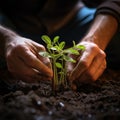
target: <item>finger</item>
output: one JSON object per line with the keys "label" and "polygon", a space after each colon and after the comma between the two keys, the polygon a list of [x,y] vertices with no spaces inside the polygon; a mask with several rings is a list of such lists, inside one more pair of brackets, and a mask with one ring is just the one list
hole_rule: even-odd
{"label": "finger", "polygon": [[[38,43],[31,40],[30,39],[28,43],[27,41],[28,47],[29,45],[31,49],[30,49],[34,54],[37,53],[40,51],[45,51],[45,47],[43,45],[39,44]],[[34,53],[34,52],[35,52],[36,53]]]}
{"label": "finger", "polygon": [[22,61],[22,60],[15,56],[13,60],[11,57],[8,61],[9,61],[8,66],[8,70],[13,73],[22,75],[25,76],[23,75],[27,76],[34,75],[36,74],[36,71],[32,68],[30,67]]}
{"label": "finger", "polygon": [[51,68],[51,64],[49,59],[45,57],[40,56],[39,53],[41,51],[46,51],[44,46],[33,41],[31,41],[32,45],[31,43],[30,45],[32,49],[29,50],[33,51],[31,52],[37,56],[37,58],[50,68]]}
{"label": "finger", "polygon": [[79,79],[79,83],[90,83],[95,81],[101,76],[104,71],[106,67],[106,60],[104,60],[104,64],[102,61],[102,65],[101,63],[97,69],[96,68],[95,74],[94,72],[92,77],[92,74],[91,76],[89,72],[86,72],[86,74],[83,74]]}
{"label": "finger", "polygon": [[95,73],[95,75],[93,79],[93,80],[97,80],[102,74],[103,73],[107,66],[106,60],[104,60],[104,61],[100,66]]}
{"label": "finger", "polygon": [[72,80],[72,81],[78,78],[82,73],[88,69],[94,58],[94,56],[96,56],[98,52],[97,48],[95,47],[93,48],[92,49],[92,53],[91,55],[89,50],[84,51],[83,55],[81,56],[78,62],[78,63],[73,70],[70,76],[70,80]]}
{"label": "finger", "polygon": [[[14,59],[9,59],[10,64],[8,66],[9,71],[15,76],[16,76],[17,79],[20,79],[27,82],[35,82],[36,79],[32,79],[34,78],[35,75],[38,81],[39,80],[42,78],[42,80],[51,80],[51,77],[45,76],[46,75],[43,76],[42,73],[41,73],[34,69],[26,65],[22,60],[17,57],[14,57]],[[42,75],[43,77],[41,77]]]}
{"label": "finger", "polygon": [[104,61],[98,68],[95,73],[95,76],[93,77],[89,76],[89,73],[88,75],[86,74],[85,74],[78,79],[77,79],[72,82],[72,86],[71,86],[73,90],[77,90],[77,87],[79,87],[79,84],[82,83],[87,83],[87,84],[95,81],[101,76],[104,71],[106,67],[106,60],[104,60]]}
{"label": "finger", "polygon": [[[81,82],[85,82],[94,81],[99,77],[96,77],[96,73],[97,71],[101,71],[102,70],[103,72],[103,69],[99,69],[101,65],[102,66],[105,66],[104,69],[106,66],[106,62],[105,57],[106,57],[105,53],[101,50],[99,54],[93,59],[93,61],[88,69],[85,71],[84,72],[80,77],[79,75],[79,79]],[[97,76],[100,76],[98,73]]]}
{"label": "finger", "polygon": [[23,48],[25,49],[21,49],[20,53],[21,51],[21,54],[18,54],[20,58],[21,59],[29,66],[39,71],[44,74],[52,77],[53,74],[51,69],[49,68],[47,67],[49,66],[47,66],[41,61],[30,51],[26,48],[27,49]]}

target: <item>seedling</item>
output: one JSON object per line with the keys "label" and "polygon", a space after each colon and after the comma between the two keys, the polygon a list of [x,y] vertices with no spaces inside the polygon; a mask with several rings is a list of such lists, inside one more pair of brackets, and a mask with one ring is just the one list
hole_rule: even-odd
{"label": "seedling", "polygon": [[82,45],[76,45],[74,40],[73,42],[73,46],[69,48],[66,48],[65,50],[65,41],[59,42],[59,38],[60,38],[59,36],[55,36],[52,41],[51,38],[49,36],[45,35],[41,36],[42,40],[46,43],[47,51],[40,51],[39,54],[44,57],[48,57],[51,61],[53,73],[52,85],[52,89],[54,92],[58,90],[60,86],[67,87],[68,87],[69,84],[67,79],[66,78],[67,73],[66,69],[66,65],[65,62],[71,62],[75,63],[76,61],[67,54],[81,55],[80,54],[79,50],[80,51],[85,49],[86,48]]}

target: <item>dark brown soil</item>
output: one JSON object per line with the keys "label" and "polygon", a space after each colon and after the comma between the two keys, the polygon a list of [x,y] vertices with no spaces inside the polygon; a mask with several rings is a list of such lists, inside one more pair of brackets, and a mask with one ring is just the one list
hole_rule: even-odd
{"label": "dark brown soil", "polygon": [[41,82],[38,84],[28,84],[21,82],[15,82],[7,71],[6,72],[0,71],[0,76],[1,74],[0,81],[0,120],[105,120],[120,120],[120,71],[106,70],[105,72],[99,80],[92,84],[84,84],[80,85],[79,90],[76,92],[69,89],[64,91],[60,92],[55,96],[52,95],[51,86],[50,82]]}

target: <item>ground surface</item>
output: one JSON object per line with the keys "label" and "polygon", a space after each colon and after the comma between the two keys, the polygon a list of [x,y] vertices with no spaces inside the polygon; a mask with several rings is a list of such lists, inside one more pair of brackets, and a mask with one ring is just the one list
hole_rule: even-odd
{"label": "ground surface", "polygon": [[[25,84],[22,82],[14,82],[9,74],[6,72],[0,71],[0,120],[105,120],[120,120],[120,71],[106,70],[102,77],[96,82],[97,83],[91,84],[81,85],[78,92],[72,91],[73,90],[68,90],[59,93],[55,96],[54,97],[51,93],[51,87],[49,82],[37,84]],[[8,81],[7,84],[1,81]],[[12,85],[10,80],[11,81],[13,81]]]}

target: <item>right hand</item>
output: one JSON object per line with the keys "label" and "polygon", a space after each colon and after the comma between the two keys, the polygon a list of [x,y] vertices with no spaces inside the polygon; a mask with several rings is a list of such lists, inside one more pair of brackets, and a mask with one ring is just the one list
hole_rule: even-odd
{"label": "right hand", "polygon": [[29,39],[17,36],[16,38],[16,36],[11,39],[8,40],[5,45],[5,53],[8,69],[16,78],[21,80],[25,82],[35,82],[41,80],[51,80],[53,76],[53,72],[52,72],[50,60],[48,58],[44,58],[38,54],[40,50],[41,51],[45,51],[45,47]]}

